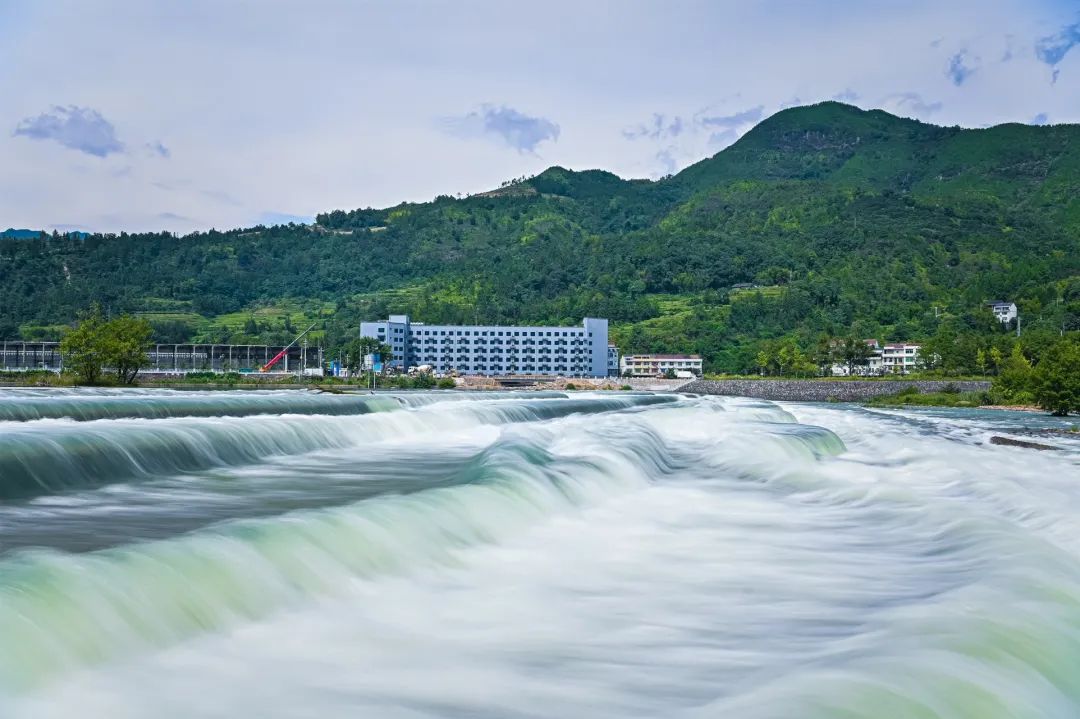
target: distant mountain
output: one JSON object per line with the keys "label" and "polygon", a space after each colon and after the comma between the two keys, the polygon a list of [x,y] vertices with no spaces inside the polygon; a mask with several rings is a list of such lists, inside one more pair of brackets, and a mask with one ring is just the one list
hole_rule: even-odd
{"label": "distant mountain", "polygon": [[713,370],[750,371],[763,341],[790,340],[806,350],[826,335],[902,340],[931,338],[947,331],[1007,343],[1007,337],[982,308],[983,300],[1000,297],[1018,302],[1029,332],[1059,332],[1080,316],[1080,126],[1002,126],[985,129],[946,128],[832,102],[785,110],[765,120],[724,151],[662,181],[626,180],[600,170],[577,172],[558,167],[473,197],[319,214],[314,224],[192,234],[89,235],[84,241],[27,241],[0,249],[0,305],[10,309],[8,331],[68,323],[78,309],[96,300],[116,311],[150,312],[168,334],[217,341],[264,341],[277,325],[242,320],[254,307],[285,306],[324,325],[323,341],[332,345],[354,334],[361,319],[403,310],[424,321],[578,322],[583,315],[609,317],[625,351],[699,351]]}
{"label": "distant mountain", "polygon": [[0,233],[0,239],[29,239],[38,237],[41,235],[41,231],[37,230],[21,229],[10,228],[1,232]]}
{"label": "distant mountain", "polygon": [[[43,234],[51,234],[41,230],[19,229],[10,228],[0,232],[0,239],[34,239],[38,238]],[[72,231],[63,233],[66,236],[82,238],[88,237],[90,233],[79,231]]]}

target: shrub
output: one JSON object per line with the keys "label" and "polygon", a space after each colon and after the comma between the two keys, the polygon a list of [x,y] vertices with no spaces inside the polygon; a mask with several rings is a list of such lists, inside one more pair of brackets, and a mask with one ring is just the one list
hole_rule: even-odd
{"label": "shrub", "polygon": [[1064,416],[1072,412],[1080,412],[1080,343],[1074,343],[1066,340],[1057,343],[1049,348],[1033,372],[1031,384],[1034,396],[1040,407],[1060,416]]}

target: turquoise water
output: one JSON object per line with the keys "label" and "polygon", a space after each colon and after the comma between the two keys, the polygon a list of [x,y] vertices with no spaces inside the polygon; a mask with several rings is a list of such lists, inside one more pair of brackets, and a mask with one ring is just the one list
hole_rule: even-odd
{"label": "turquoise water", "polygon": [[1038,440],[1062,447],[1054,453],[988,445],[988,437],[1070,424],[1024,414],[944,410],[893,410],[622,393],[520,394],[415,393],[344,397],[302,392],[0,391],[0,717],[57,717],[1077,717],[1080,709],[1080,445],[1067,435]]}

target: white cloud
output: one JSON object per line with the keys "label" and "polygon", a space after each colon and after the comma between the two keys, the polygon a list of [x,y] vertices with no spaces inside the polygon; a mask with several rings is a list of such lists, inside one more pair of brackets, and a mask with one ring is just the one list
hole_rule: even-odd
{"label": "white cloud", "polygon": [[462,116],[443,118],[442,127],[451,135],[468,138],[482,137],[494,139],[520,152],[534,153],[538,145],[546,141],[557,141],[560,133],[559,125],[547,118],[530,116],[510,107],[486,104],[477,109]]}
{"label": "white cloud", "polygon": [[933,120],[932,116],[942,110],[944,104],[939,101],[929,101],[925,99],[918,93],[909,91],[890,95],[881,100],[880,104],[882,108],[896,115],[929,121]]}
{"label": "white cloud", "polygon": [[94,109],[71,105],[66,107],[56,106],[36,116],[26,118],[19,122],[13,132],[14,136],[32,139],[53,141],[64,147],[97,157],[103,157],[123,151],[124,146],[117,137],[114,126]]}
{"label": "white cloud", "polygon": [[[44,227],[60,222],[101,230],[218,228],[257,223],[267,213],[306,215],[327,209],[379,206],[495,187],[501,180],[537,172],[549,165],[609,169],[625,176],[657,176],[713,153],[751,127],[754,119],[738,115],[760,106],[763,118],[795,96],[808,103],[835,97],[947,124],[978,126],[1048,114],[1056,123],[1080,120],[1074,53],[1062,49],[1075,14],[1039,0],[885,3],[691,0],[672,6],[639,0],[551,1],[542,13],[517,3],[402,0],[392,3],[262,1],[256,14],[247,5],[196,0],[179,4],[114,0],[54,0],[19,4],[18,22],[7,22],[0,9],[0,64],[20,71],[0,74],[0,220],[6,226]],[[91,154],[11,132],[55,106],[97,109],[113,129]],[[978,79],[957,85],[943,71],[960,47],[982,59]],[[455,134],[439,120],[458,112]],[[707,129],[703,118],[735,118]],[[110,137],[128,149],[111,151]],[[462,134],[488,141],[461,142]]]}

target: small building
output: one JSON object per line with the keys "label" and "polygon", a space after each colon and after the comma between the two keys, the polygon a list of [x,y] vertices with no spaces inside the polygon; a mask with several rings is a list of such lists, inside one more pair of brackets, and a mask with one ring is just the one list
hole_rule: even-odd
{"label": "small building", "polygon": [[678,376],[678,372],[689,372],[695,377],[701,377],[703,364],[700,355],[671,354],[649,354],[645,355],[629,355],[623,356],[620,362],[621,376],[644,377],[660,377],[670,372]]}
{"label": "small building", "polygon": [[1018,309],[1015,303],[999,300],[994,300],[986,303],[1000,323],[1007,324],[1017,319],[1018,315]]}
{"label": "small building", "polygon": [[608,377],[617,377],[620,373],[620,356],[618,348],[614,344],[609,344],[607,352],[607,363]]}
{"label": "small building", "polygon": [[921,345],[908,343],[885,344],[881,350],[881,368],[883,373],[900,374],[906,374],[917,369]]}

